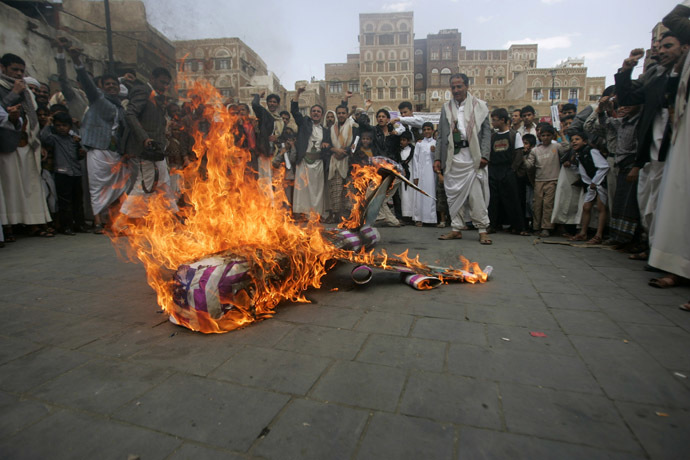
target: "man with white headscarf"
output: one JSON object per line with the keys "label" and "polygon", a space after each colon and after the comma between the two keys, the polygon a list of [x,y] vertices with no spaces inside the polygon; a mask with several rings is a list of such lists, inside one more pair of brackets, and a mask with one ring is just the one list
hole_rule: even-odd
{"label": "man with white headscarf", "polygon": [[463,218],[463,205],[468,204],[473,225],[478,229],[480,244],[493,244],[486,231],[490,223],[488,215],[489,189],[487,168],[491,149],[491,125],[487,103],[471,95],[468,91],[469,78],[464,74],[459,73],[450,76],[450,88],[454,98],[443,105],[438,127],[439,131],[438,144],[435,153],[434,172],[444,172],[444,184],[452,221],[452,231],[439,239],[462,239],[461,229],[464,225]]}

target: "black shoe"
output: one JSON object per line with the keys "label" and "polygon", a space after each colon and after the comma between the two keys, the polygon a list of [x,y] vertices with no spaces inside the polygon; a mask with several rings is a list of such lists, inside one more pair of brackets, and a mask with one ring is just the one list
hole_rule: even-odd
{"label": "black shoe", "polygon": [[70,236],[74,236],[77,234],[71,229],[66,229],[62,231],[62,234]]}

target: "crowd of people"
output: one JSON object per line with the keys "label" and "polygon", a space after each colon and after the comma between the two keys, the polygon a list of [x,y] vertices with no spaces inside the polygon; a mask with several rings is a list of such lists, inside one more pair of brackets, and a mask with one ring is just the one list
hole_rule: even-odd
{"label": "crowd of people", "polygon": [[[687,103],[690,62],[686,59],[690,41],[690,6],[686,0],[663,19],[669,30],[651,48],[645,72],[635,80],[631,73],[645,55],[642,49],[633,50],[597,103],[579,109],[573,104],[559,104],[557,118],[539,116],[531,105],[510,112],[504,108],[489,110],[487,103],[473,96],[466,74],[450,76],[451,100],[443,104],[437,126],[413,113],[411,101],[402,101],[394,118],[386,108],[371,113],[371,100],[361,108],[348,106],[352,94],[348,92],[333,112],[314,104],[305,116],[298,108],[304,88],[298,88],[286,111],[278,94],[255,94],[251,104],[228,103],[226,109],[237,118],[236,143],[251,152],[250,172],[270,191],[276,170],[284,169],[284,187],[292,211],[298,219],[317,212],[325,223],[337,223],[349,215],[352,204],[347,194],[354,166],[383,160],[391,163],[408,179],[390,192],[375,224],[450,227],[440,240],[462,239],[464,230],[477,229],[480,244],[492,245],[491,234],[502,230],[518,235],[559,236],[593,245],[605,244],[630,253],[630,257],[648,262],[647,269],[663,272],[649,284],[664,288],[685,283],[690,275],[690,243],[686,233],[688,184],[690,174]],[[146,212],[145,198],[155,192],[167,195],[172,212],[181,204],[176,172],[197,160],[191,131],[208,129],[208,122],[195,104],[179,104],[165,96],[172,79],[168,70],[156,68],[149,83],[140,82],[132,70],[121,77],[107,73],[96,79],[85,70],[78,51],[65,39],[55,43],[61,91],[51,96],[49,87],[25,75],[26,64],[21,57],[5,53],[0,62],[0,214],[6,243],[16,240],[12,229],[21,224],[33,235],[46,237],[87,231],[86,220],[93,221],[93,232],[102,234],[112,207],[134,219]],[[66,54],[71,57],[80,85],[72,87],[66,75]]]}

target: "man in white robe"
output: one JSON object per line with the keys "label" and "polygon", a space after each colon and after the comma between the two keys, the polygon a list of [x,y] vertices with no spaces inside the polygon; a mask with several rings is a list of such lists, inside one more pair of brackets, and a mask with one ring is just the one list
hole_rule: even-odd
{"label": "man in white robe", "polygon": [[[41,178],[41,147],[38,135],[39,127],[34,96],[27,87],[23,79],[26,63],[18,56],[9,53],[2,56],[0,63],[0,103],[7,109],[18,106],[24,120],[22,137],[15,151],[0,155],[0,187],[2,187],[0,206],[0,220],[4,225],[25,224],[31,226],[31,234],[40,234],[39,225],[43,225],[51,220],[44,193]],[[14,241],[10,228],[6,235],[7,241]]]}
{"label": "man in white robe", "polygon": [[[335,109],[336,121],[330,128],[330,135],[332,144],[330,161],[327,182],[328,182],[330,210],[331,214],[330,219],[332,223],[339,223],[342,217],[346,217],[349,210],[345,184],[349,173],[350,147],[354,141],[353,134],[353,128],[358,126],[352,116],[349,116],[347,106],[341,104]],[[348,92],[346,96],[346,100],[350,98],[352,93]]]}
{"label": "man in white robe", "polygon": [[462,239],[461,229],[464,225],[462,211],[463,205],[468,204],[472,222],[479,232],[479,240],[481,244],[492,244],[487,232],[490,223],[488,215],[489,190],[487,166],[489,161],[491,145],[491,126],[488,107],[486,103],[472,96],[468,91],[469,78],[464,74],[455,74],[450,77],[450,87],[454,99],[443,105],[439,126],[438,146],[435,157],[434,168],[436,172],[444,171],[444,184],[450,211],[452,231],[439,239]]}

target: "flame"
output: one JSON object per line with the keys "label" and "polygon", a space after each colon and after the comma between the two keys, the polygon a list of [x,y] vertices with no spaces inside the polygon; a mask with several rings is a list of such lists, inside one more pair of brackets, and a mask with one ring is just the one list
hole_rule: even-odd
{"label": "flame", "polygon": [[[425,268],[418,256],[410,260],[407,251],[390,259],[386,251],[354,253],[337,248],[323,236],[318,215],[312,213],[306,223],[298,224],[293,220],[283,188],[283,174],[274,170],[272,195],[249,168],[250,152],[237,146],[235,135],[238,118],[225,109],[220,94],[206,81],[198,80],[189,84],[193,110],[203,106],[203,116],[210,126],[205,134],[193,128],[195,161],[176,173],[181,174],[180,188],[185,204],[176,213],[170,210],[169,198],[163,193],[152,194],[140,204],[148,211],[141,219],[129,219],[120,213],[113,216],[115,228],[127,228],[128,239],[112,240],[130,259],[141,261],[145,267],[149,285],[156,291],[159,305],[178,323],[190,329],[207,333],[227,332],[255,321],[271,317],[280,301],[308,302],[303,293],[310,287],[320,288],[322,278],[331,266],[326,263],[332,259],[375,264],[380,268],[389,269],[401,266],[412,270]],[[219,319],[199,310],[189,315],[175,305],[172,275],[180,266],[201,260],[213,254],[230,254],[248,266],[249,287],[231,299],[220,299],[233,305]],[[338,226],[348,228],[358,228],[367,197],[382,180],[375,166],[354,166],[354,179],[349,195],[354,202],[353,212]],[[480,272],[474,271],[474,276],[481,280]]]}

